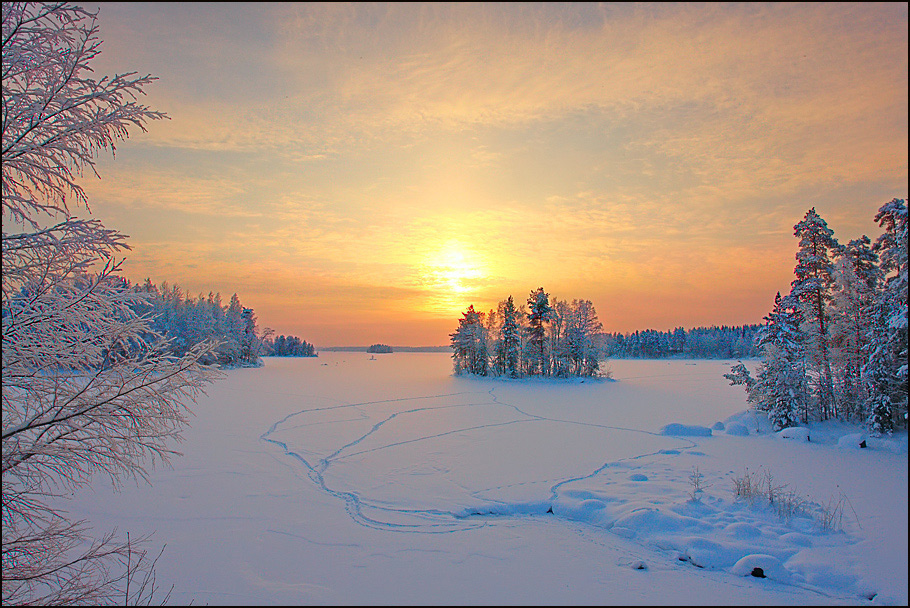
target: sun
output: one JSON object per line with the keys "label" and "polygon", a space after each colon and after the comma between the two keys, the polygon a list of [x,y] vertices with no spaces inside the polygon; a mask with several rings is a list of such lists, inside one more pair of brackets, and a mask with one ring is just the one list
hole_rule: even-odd
{"label": "sun", "polygon": [[431,308],[438,311],[450,312],[464,309],[469,304],[468,299],[476,291],[478,284],[486,275],[486,270],[481,258],[474,253],[471,248],[461,241],[452,239],[446,242],[427,255],[420,267],[421,283],[428,292],[428,297]]}

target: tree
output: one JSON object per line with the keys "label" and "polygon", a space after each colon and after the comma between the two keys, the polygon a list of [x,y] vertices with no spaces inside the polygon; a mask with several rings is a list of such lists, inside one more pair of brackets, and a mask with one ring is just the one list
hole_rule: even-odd
{"label": "tree", "polygon": [[126,137],[128,129],[165,116],[135,102],[152,78],[126,74],[94,81],[89,64],[100,48],[95,15],[68,4],[3,3],[2,36],[2,204],[4,224],[2,239],[2,592],[4,605],[31,603],[64,604],[148,601],[155,588],[149,577],[137,586],[136,577],[152,571],[141,543],[117,540],[112,533],[92,542],[85,522],[72,522],[53,506],[55,500],[89,481],[93,473],[104,472],[118,485],[125,477],[146,478],[148,466],[175,454],[168,446],[186,423],[186,404],[218,373],[198,363],[212,346],[203,344],[178,356],[136,311],[150,294],[129,288],[118,274],[122,263],[114,257],[127,248],[125,235],[105,228],[99,221],[75,218],[65,202],[68,195],[87,205],[87,196],[74,177],[94,167],[96,154]]}
{"label": "tree", "polygon": [[803,220],[794,225],[794,235],[800,238],[799,249],[796,255],[795,279],[791,283],[791,296],[799,302],[807,331],[807,351],[817,369],[817,392],[822,420],[837,415],[829,347],[829,309],[834,287],[834,270],[833,257],[842,249],[824,221],[812,207],[806,214]]}
{"label": "tree", "polygon": [[566,333],[567,351],[569,360],[572,366],[571,373],[577,376],[596,376],[599,370],[599,356],[594,337],[602,331],[602,325],[598,319],[593,304],[590,300],[582,300],[574,299],[569,312]]}
{"label": "tree", "polygon": [[685,352],[686,342],[686,338],[687,338],[685,329],[681,327],[678,327],[673,330],[669,345],[669,351],[671,356],[676,355],[680,355]]}
{"label": "tree", "polygon": [[864,235],[858,239],[851,240],[841,252],[835,266],[836,281],[834,294],[831,337],[834,348],[833,359],[838,379],[838,400],[841,404],[841,417],[854,418],[862,415],[863,406],[867,399],[867,382],[863,374],[863,367],[868,355],[871,326],[871,312],[881,287],[882,274],[878,264],[878,256],[870,249],[870,239]]}
{"label": "tree", "polygon": [[498,311],[498,316],[501,322],[499,330],[495,353],[497,372],[515,378],[521,374],[521,347],[520,324],[520,313],[516,308],[511,294],[507,299],[499,304]]}
{"label": "tree", "polygon": [[872,247],[872,251],[879,255],[881,271],[885,277],[884,286],[870,308],[871,323],[868,359],[864,368],[869,381],[870,394],[867,405],[870,415],[869,422],[873,429],[879,432],[891,432],[897,423],[907,424],[908,385],[908,229],[907,205],[903,199],[893,199],[880,208],[874,219],[884,230]]}
{"label": "tree", "polygon": [[554,298],[550,306],[548,334],[549,338],[548,350],[550,354],[548,368],[550,374],[559,377],[567,377],[571,372],[571,365],[570,342],[568,333],[570,329],[572,311],[567,301]]}
{"label": "tree", "polygon": [[730,373],[723,376],[733,385],[743,385],[748,396],[747,400],[758,410],[766,413],[775,430],[795,426],[800,418],[800,410],[804,421],[808,416],[808,398],[802,352],[800,325],[800,315],[796,302],[789,298],[781,298],[779,291],[776,295],[772,312],[764,318],[765,324],[756,336],[756,344],[762,349],[762,359],[754,379],[744,364],[740,362],[733,366]]}
{"label": "tree", "polygon": [[807,422],[809,403],[803,349],[804,337],[800,329],[801,315],[798,305],[792,298],[781,298],[779,291],[776,296],[772,312],[765,318],[766,324],[759,332],[756,338],[757,345],[762,349],[762,362],[759,367],[755,384],[751,387],[750,396],[760,410],[766,411],[775,430],[795,426],[800,419]]}
{"label": "tree", "polygon": [[541,287],[531,292],[527,301],[529,308],[527,315],[528,320],[526,349],[529,375],[547,375],[546,333],[548,324],[552,313],[552,309],[549,303],[549,295]]}
{"label": "tree", "polygon": [[487,375],[489,371],[489,356],[487,344],[486,328],[484,326],[484,313],[475,311],[473,305],[470,305],[459,321],[459,327],[454,333],[450,334],[454,365],[456,374],[469,373],[479,375]]}

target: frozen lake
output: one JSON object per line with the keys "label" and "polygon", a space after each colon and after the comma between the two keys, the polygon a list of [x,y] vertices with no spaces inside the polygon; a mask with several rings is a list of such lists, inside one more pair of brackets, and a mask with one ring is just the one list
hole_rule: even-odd
{"label": "frozen lake", "polygon": [[[371,357],[365,353],[325,353],[310,359],[267,358],[264,368],[232,370],[194,406],[194,417],[170,469],[156,469],[150,486],[129,484],[117,495],[102,483],[78,493],[68,508],[74,516],[89,519],[99,532],[115,527],[133,534],[155,532],[153,548],[168,545],[158,567],[159,584],[175,585],[172,602],[203,604],[732,604],[907,603],[907,436],[860,450],[838,445],[837,438],[857,429],[820,429],[812,443],[788,441],[767,433],[738,436],[716,428],[709,437],[693,434],[735,417],[750,427],[743,391],[723,379],[731,361],[608,361],[615,381],[521,381],[451,376],[451,359],[446,353],[400,353]],[[733,500],[732,480],[748,471],[772,471],[775,481],[803,494],[809,502],[805,514],[784,521],[768,507]],[[849,515],[837,531],[820,531],[812,510],[842,496],[849,500]],[[739,575],[754,564],[764,563],[768,579]],[[697,470],[706,488],[693,499],[691,477]],[[683,435],[661,434],[662,427],[681,422]]]}

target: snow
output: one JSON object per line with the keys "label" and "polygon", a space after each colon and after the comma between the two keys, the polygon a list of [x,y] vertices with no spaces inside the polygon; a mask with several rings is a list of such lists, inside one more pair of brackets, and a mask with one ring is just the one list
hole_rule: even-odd
{"label": "snow", "polygon": [[[172,468],[153,471],[150,485],[127,485],[117,494],[100,479],[93,490],[79,491],[66,506],[73,516],[90,520],[99,532],[113,528],[133,534],[154,532],[155,550],[167,544],[158,566],[158,583],[174,587],[172,602],[206,604],[907,604],[907,436],[867,438],[868,449],[849,449],[862,430],[842,423],[811,426],[811,442],[782,440],[761,417],[747,410],[744,392],[723,379],[730,361],[609,361],[615,381],[524,381],[451,376],[451,359],[446,353],[397,353],[373,360],[361,353],[323,353],[312,359],[268,358],[263,368],[232,370],[201,399]],[[802,499],[805,508],[783,518],[768,501],[735,499],[732,481],[748,472],[765,472]],[[845,508],[836,530],[823,529],[819,516],[839,503]]]}
{"label": "snow", "polygon": [[782,439],[787,439],[804,442],[810,442],[810,430],[806,427],[788,427],[777,432],[777,436]]}
{"label": "snow", "polygon": [[725,425],[725,432],[730,435],[743,436],[747,436],[750,434],[747,426],[740,422],[733,421]]}

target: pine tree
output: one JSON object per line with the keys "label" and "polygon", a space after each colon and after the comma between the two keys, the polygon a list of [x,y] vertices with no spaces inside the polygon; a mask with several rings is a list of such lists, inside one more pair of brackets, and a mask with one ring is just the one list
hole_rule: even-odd
{"label": "pine tree", "polygon": [[552,310],[549,301],[549,295],[541,287],[531,292],[527,301],[529,308],[527,315],[528,324],[526,333],[527,337],[525,346],[528,375],[548,375],[546,345],[547,347],[546,333]]}
{"label": "pine tree", "polygon": [[817,393],[821,419],[826,419],[837,414],[829,345],[829,309],[834,286],[834,267],[832,258],[841,248],[824,220],[811,208],[802,220],[794,226],[794,235],[800,238],[799,249],[796,255],[797,263],[795,270],[796,277],[791,284],[791,296],[799,302],[806,329],[807,339],[805,345],[807,352],[817,370]]}

